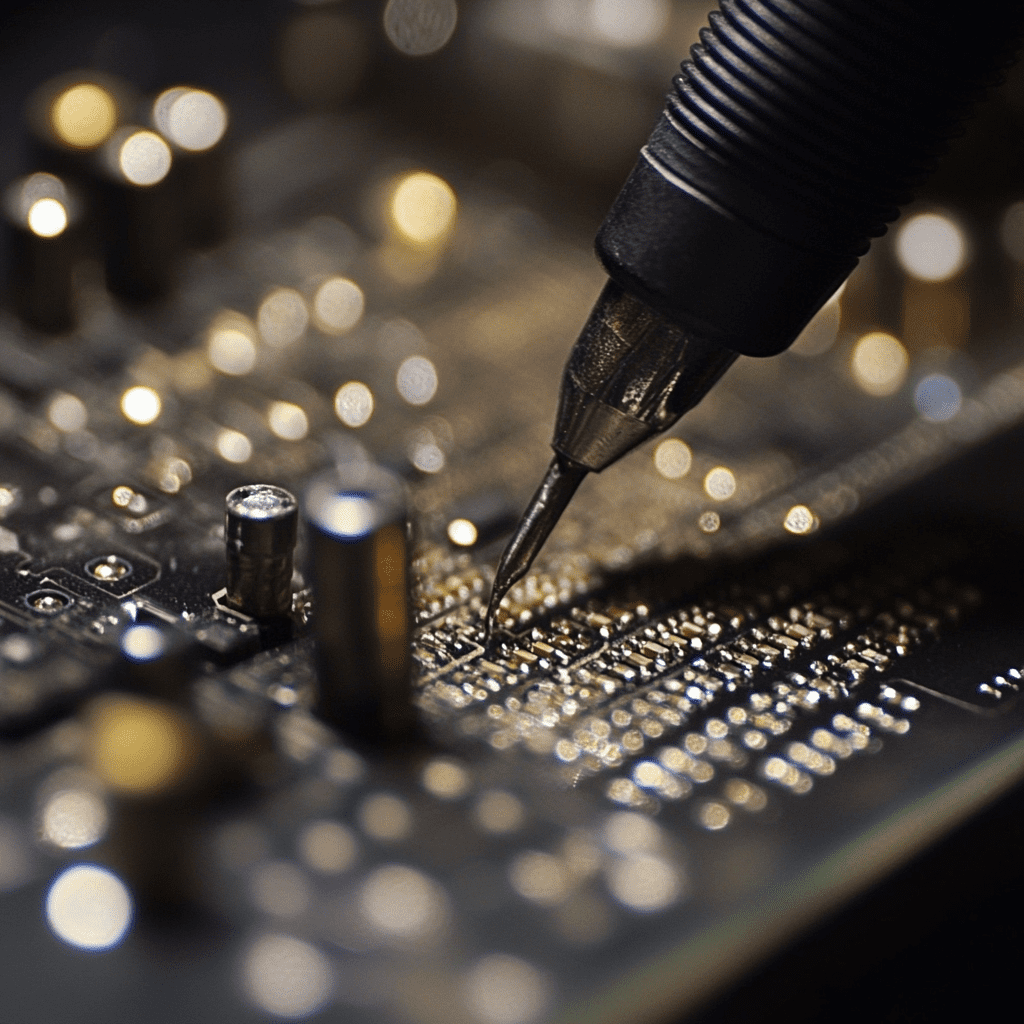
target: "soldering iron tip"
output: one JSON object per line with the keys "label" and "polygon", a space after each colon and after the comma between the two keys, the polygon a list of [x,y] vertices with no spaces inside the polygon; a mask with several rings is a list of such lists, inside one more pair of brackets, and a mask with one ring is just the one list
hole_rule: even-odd
{"label": "soldering iron tip", "polygon": [[588,471],[556,455],[536,493],[531,500],[512,538],[506,548],[497,568],[485,620],[486,644],[489,650],[493,641],[497,615],[501,601],[515,583],[525,575],[537,554],[563,513]]}

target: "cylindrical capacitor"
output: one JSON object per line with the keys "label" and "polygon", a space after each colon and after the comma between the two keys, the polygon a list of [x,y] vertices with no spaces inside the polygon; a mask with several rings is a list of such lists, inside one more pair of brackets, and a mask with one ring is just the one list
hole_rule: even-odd
{"label": "cylindrical capacitor", "polygon": [[227,585],[227,602],[244,613],[257,618],[287,617],[292,607],[293,555],[297,536],[298,504],[294,496],[283,488],[269,484],[252,484],[236,488],[227,495],[225,529],[228,578]]}
{"label": "cylindrical capacitor", "polygon": [[309,525],[310,573],[314,599],[314,634],[316,639],[319,683],[318,712],[322,718],[354,737],[369,741],[391,741],[411,737],[415,727],[411,673],[411,620],[406,509],[404,491],[400,479],[376,466],[360,465],[329,472],[315,479],[305,494],[304,513]]}
{"label": "cylindrical capacitor", "polygon": [[230,225],[230,204],[227,183],[227,153],[223,140],[228,124],[227,107],[218,97],[207,91],[178,85],[161,93],[152,104],[150,120],[153,126],[171,146],[175,157],[174,173],[179,179],[186,244],[203,247],[215,244],[225,238]]}
{"label": "cylindrical capacitor", "polygon": [[189,687],[193,679],[198,659],[198,650],[194,639],[185,633],[166,624],[140,623],[128,626],[120,636],[119,645],[122,658],[120,674],[125,688],[156,697],[180,701],[187,697]]}
{"label": "cylindrical capacitor", "polygon": [[29,324],[43,331],[58,333],[73,328],[75,318],[72,277],[74,266],[82,255],[81,203],[61,179],[51,174],[37,173],[15,181],[5,192],[5,219],[8,249],[8,275],[12,302],[18,315]]}
{"label": "cylindrical capacitor", "polygon": [[149,129],[129,125],[119,128],[104,145],[98,157],[103,214],[103,239],[107,284],[113,293],[129,301],[147,301],[163,295],[173,282],[177,262],[183,250],[184,240],[178,184],[171,175],[173,157],[170,147],[160,135]]}

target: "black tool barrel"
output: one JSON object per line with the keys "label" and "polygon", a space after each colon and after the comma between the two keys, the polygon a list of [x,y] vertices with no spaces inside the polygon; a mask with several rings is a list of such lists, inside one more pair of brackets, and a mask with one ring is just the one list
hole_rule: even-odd
{"label": "black tool barrel", "polygon": [[694,336],[745,354],[772,355],[787,347],[815,312],[838,287],[935,164],[947,140],[979,95],[1012,62],[1024,25],[1023,3],[991,4],[973,12],[947,0],[723,0],[676,78],[663,115],[597,236],[597,251],[611,278]]}

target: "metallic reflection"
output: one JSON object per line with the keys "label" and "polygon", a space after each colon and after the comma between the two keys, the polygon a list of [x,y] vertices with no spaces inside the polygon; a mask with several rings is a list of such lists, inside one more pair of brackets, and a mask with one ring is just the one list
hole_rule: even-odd
{"label": "metallic reflection", "polygon": [[94,864],[78,864],[65,869],[52,883],[46,897],[45,908],[47,923],[57,937],[68,944],[83,949],[98,951],[112,948],[121,942],[130,928],[133,914],[133,903],[127,887],[113,872]]}

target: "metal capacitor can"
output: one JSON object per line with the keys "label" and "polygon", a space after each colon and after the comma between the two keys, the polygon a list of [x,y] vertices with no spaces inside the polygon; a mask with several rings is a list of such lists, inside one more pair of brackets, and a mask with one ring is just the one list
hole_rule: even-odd
{"label": "metal capacitor can", "polygon": [[170,146],[158,133],[141,126],[121,125],[100,149],[95,165],[97,193],[102,211],[103,229],[102,235],[107,285],[112,293],[129,302],[149,301],[167,294],[174,282],[177,265],[185,247],[180,180],[172,172],[174,157]]}
{"label": "metal capacitor can", "polygon": [[297,536],[298,502],[288,490],[271,484],[251,484],[235,488],[226,497],[225,535],[227,564],[227,603],[254,618],[275,618],[289,616],[292,605],[292,583],[294,550]]}
{"label": "metal capacitor can", "polygon": [[81,202],[61,178],[47,173],[36,173],[17,180],[9,186],[4,196],[5,228],[9,253],[8,278],[13,304],[20,317],[35,328],[53,333],[71,330],[75,321],[73,274],[74,266],[84,255],[81,230]]}
{"label": "metal capacitor can", "polygon": [[404,487],[396,476],[376,466],[361,464],[330,471],[316,478],[305,493],[304,513],[309,525],[309,571],[314,595],[314,634],[316,639],[319,681],[318,712],[323,719],[352,736],[367,741],[397,741],[414,733],[415,715],[412,700],[409,548]]}

